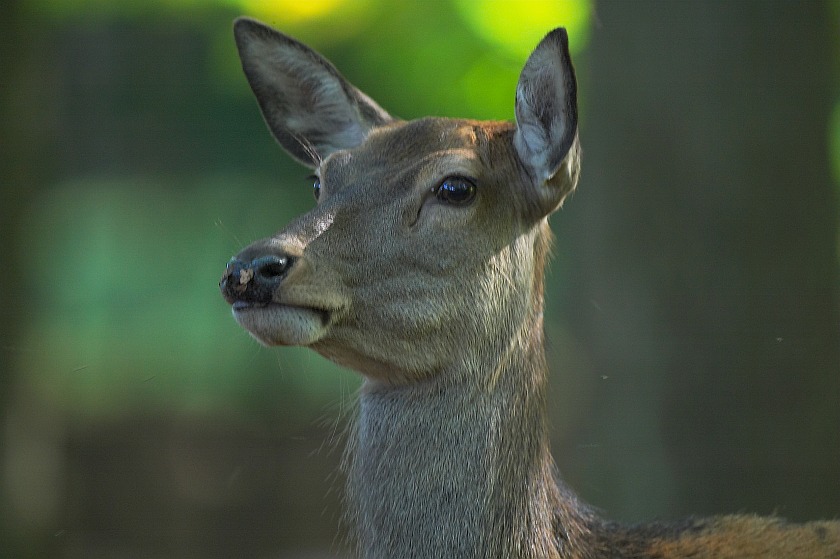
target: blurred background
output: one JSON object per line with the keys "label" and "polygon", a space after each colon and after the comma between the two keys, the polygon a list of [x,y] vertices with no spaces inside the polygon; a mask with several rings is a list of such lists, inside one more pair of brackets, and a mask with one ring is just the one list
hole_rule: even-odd
{"label": "blurred background", "polygon": [[402,118],[436,115],[511,120],[515,79],[531,48],[554,26],[568,27],[579,80],[584,173],[577,193],[552,220],[558,238],[547,287],[553,450],[566,482],[607,516],[629,522],[728,512],[776,513],[794,520],[840,516],[840,288],[838,238],[840,175],[840,2],[695,1],[311,0],[5,0],[0,21],[0,400],[0,558],[310,558],[347,555],[341,516],[343,438],[360,380],[308,351],[262,348],[234,323],[216,285],[228,258],[251,241],[270,234],[313,204],[308,172],[281,152],[266,130],[239,66],[230,28],[234,16],[249,14],[294,35],[330,58],[351,81]]}

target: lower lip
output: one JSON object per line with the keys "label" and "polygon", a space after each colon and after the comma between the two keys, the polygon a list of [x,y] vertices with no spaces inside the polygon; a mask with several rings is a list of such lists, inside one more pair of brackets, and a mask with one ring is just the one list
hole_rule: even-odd
{"label": "lower lip", "polygon": [[234,313],[248,312],[274,306],[292,308],[297,308],[313,312],[320,316],[322,324],[325,325],[330,321],[330,315],[329,311],[314,308],[304,307],[290,307],[286,305],[281,305],[277,303],[273,303],[259,304],[240,301],[237,301],[232,304],[232,309]]}
{"label": "lower lip", "polygon": [[254,305],[256,304],[241,301],[237,301],[232,304],[232,308],[235,312],[246,310],[257,307],[262,307],[266,305]]}

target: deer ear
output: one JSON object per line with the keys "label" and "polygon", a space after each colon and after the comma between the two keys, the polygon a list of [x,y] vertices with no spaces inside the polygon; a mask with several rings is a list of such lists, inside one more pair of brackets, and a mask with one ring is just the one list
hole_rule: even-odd
{"label": "deer ear", "polygon": [[238,18],[234,25],[234,34],[244,72],[257,100],[268,127],[284,149],[303,164],[314,168],[327,156],[334,151],[353,147],[361,143],[372,128],[393,121],[392,117],[368,97],[345,80],[330,62],[305,45],[257,21],[247,18]]}
{"label": "deer ear", "polygon": [[528,59],[521,73],[517,87],[515,111],[517,127],[514,136],[514,146],[518,157],[535,183],[542,207],[549,213],[559,206],[567,194],[575,188],[579,172],[579,150],[577,140],[577,91],[575,75],[568,49],[568,38],[565,29],[559,28],[551,32],[542,40]]}

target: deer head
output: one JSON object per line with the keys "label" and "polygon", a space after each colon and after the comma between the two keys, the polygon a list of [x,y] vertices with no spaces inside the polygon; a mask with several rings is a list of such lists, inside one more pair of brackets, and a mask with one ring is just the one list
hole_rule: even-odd
{"label": "deer head", "polygon": [[304,345],[371,378],[391,383],[411,382],[457,370],[476,369],[462,365],[484,361],[487,355],[500,355],[522,326],[541,316],[543,263],[550,237],[546,219],[575,187],[579,173],[575,79],[564,29],[557,29],[545,37],[525,64],[516,91],[516,124],[433,118],[405,121],[393,117],[343,78],[329,62],[308,47],[252,19],[238,19],[234,33],[246,76],[272,134],[291,156],[314,171],[315,207],[269,238],[253,243],[230,261],[219,285],[238,322],[264,345]]}

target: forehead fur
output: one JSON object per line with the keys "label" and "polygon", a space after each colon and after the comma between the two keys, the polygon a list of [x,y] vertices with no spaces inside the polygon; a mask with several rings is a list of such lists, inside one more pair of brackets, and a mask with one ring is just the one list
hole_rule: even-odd
{"label": "forehead fur", "polygon": [[481,156],[490,149],[490,144],[501,142],[511,144],[514,127],[512,123],[485,121],[462,120],[429,117],[410,121],[398,121],[375,130],[369,135],[365,147],[368,152],[381,154],[392,160],[410,158],[416,159],[420,153],[450,149],[464,148],[474,150]]}

